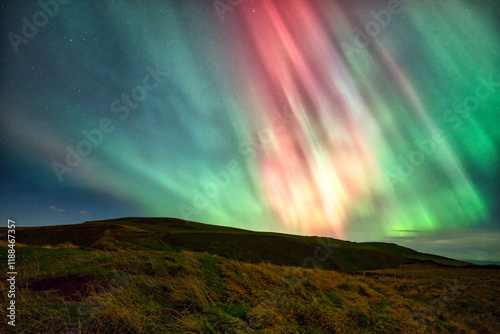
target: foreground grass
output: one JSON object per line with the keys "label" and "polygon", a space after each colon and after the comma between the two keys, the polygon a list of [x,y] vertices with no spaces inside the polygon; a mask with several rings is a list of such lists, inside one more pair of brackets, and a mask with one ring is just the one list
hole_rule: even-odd
{"label": "foreground grass", "polygon": [[[67,244],[59,247],[17,247],[17,333],[405,333],[495,333],[500,327],[500,270],[445,268],[428,265],[408,265],[400,268],[348,274],[318,269],[306,269],[268,264],[249,264],[205,253],[188,251],[96,250],[83,250]],[[1,277],[0,294],[3,301],[7,300],[6,279]],[[2,307],[0,325],[5,329],[6,309]]]}

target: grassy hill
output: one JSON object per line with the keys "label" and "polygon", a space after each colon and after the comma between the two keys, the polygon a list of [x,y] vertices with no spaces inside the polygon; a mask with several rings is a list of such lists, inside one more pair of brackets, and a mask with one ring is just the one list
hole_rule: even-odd
{"label": "grassy hill", "polygon": [[[167,218],[124,218],[72,225],[20,228],[16,230],[17,249],[17,333],[438,333],[494,333],[500,326],[500,270],[472,267],[466,263],[414,251],[394,244],[378,243],[356,243],[332,239],[259,232],[209,225]],[[1,300],[7,300],[6,274],[0,273]],[[6,310],[2,306],[0,326],[5,329]],[[0,259],[6,263],[5,241],[1,241],[3,250]]]}
{"label": "grassy hill", "polygon": [[384,243],[358,243],[326,238],[309,237],[285,234],[253,231],[198,223],[170,218],[121,218],[111,220],[88,222],[73,225],[21,228],[17,231],[19,243],[35,246],[54,246],[67,243],[86,249],[122,250],[126,249],[139,250],[157,250],[180,249],[210,253],[231,259],[254,263],[267,262],[278,265],[305,266],[313,266],[311,262],[303,263],[304,259],[313,256],[316,249],[318,259],[328,256],[328,260],[317,264],[323,268],[345,271],[350,271],[391,268],[404,264],[427,261],[455,266],[467,265],[467,263],[433,255],[420,253],[394,244]]}

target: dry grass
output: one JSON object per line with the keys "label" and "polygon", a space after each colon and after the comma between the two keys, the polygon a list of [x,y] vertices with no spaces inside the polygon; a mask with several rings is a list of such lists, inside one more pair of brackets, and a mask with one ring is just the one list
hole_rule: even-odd
{"label": "dry grass", "polygon": [[[500,326],[500,271],[492,270],[415,266],[350,274],[318,269],[314,270],[274,265],[266,263],[252,264],[235,261],[204,253],[185,251],[112,251],[52,247],[18,249],[18,333],[279,333],[494,333]],[[58,290],[32,290],[33,282],[68,281],[75,277],[84,278],[88,283],[85,292],[77,298],[61,294]],[[6,300],[7,288],[3,276],[0,286],[2,299]],[[5,321],[5,308],[1,308],[1,321]]]}
{"label": "dry grass", "polygon": [[[75,249],[79,248],[79,247],[69,242],[65,242],[67,243],[63,243],[54,245],[45,245],[41,246],[41,248],[48,249],[66,249],[71,248]],[[15,246],[18,247],[18,245]]]}

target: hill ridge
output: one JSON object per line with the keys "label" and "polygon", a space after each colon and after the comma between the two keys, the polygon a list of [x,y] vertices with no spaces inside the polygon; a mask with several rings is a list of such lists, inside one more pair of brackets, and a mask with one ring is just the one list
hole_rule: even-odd
{"label": "hill ridge", "polygon": [[250,263],[266,262],[279,265],[296,266],[317,266],[321,268],[340,271],[354,271],[396,268],[401,265],[424,262],[458,267],[472,264],[436,255],[422,253],[393,243],[373,242],[354,242],[327,237],[305,236],[273,232],[260,232],[237,228],[207,224],[166,217],[125,217],[106,220],[88,221],[78,224],[18,228],[18,242],[32,246],[54,246],[64,244],[70,244],[87,250],[96,249],[114,251],[127,249],[136,250],[186,250],[210,253],[224,257]]}

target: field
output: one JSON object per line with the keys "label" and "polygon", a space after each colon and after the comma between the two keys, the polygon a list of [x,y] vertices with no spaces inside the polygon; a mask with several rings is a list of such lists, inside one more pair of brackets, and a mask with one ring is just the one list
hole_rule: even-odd
{"label": "field", "polygon": [[[500,270],[475,266],[462,262],[417,252],[392,244],[373,243],[361,244],[329,239],[247,231],[168,219],[149,219],[130,218],[65,226],[17,229],[16,234],[17,279],[16,286],[16,333],[497,333],[500,326]],[[1,299],[7,300],[7,278],[2,272]],[[6,329],[6,308],[2,307],[0,323]],[[2,241],[1,262],[6,263],[6,242]]]}

